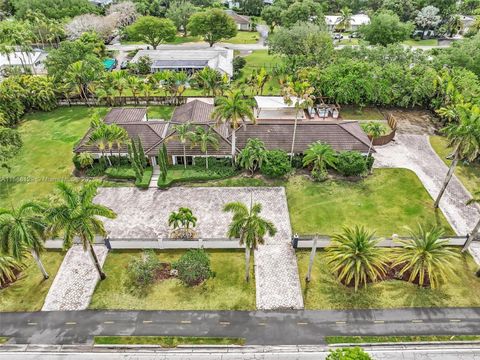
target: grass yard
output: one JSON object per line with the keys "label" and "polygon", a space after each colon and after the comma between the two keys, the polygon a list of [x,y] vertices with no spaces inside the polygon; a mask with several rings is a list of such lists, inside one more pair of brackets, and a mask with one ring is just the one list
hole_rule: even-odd
{"label": "grass yard", "polygon": [[147,115],[149,119],[157,119],[170,120],[173,113],[175,107],[173,106],[159,105],[155,105],[153,106],[149,106],[147,111]]}
{"label": "grass yard", "polygon": [[340,115],[343,119],[348,120],[384,120],[385,118],[382,112],[378,108],[374,107],[366,107],[360,110],[357,106],[345,105],[340,108]]}
{"label": "grass yard", "polygon": [[0,337],[0,345],[6,343],[8,340],[8,338],[4,337]]}
{"label": "grass yard", "polygon": [[313,182],[302,176],[291,177],[286,186],[288,204],[293,231],[302,234],[320,234],[329,235],[341,231],[344,225],[363,225],[374,232],[379,236],[390,236],[395,233],[400,234],[406,234],[405,226],[416,227],[418,223],[435,223],[445,228],[447,233],[455,234],[441,212],[434,210],[433,201],[416,175],[408,169],[375,169],[373,174],[363,180],[357,182],[341,181],[328,181],[321,183]]}
{"label": "grass yard", "polygon": [[[73,146],[85,133],[89,126],[91,109],[84,107],[62,107],[50,112],[36,112],[26,115],[19,129],[24,144],[20,153],[12,162],[12,169],[10,173],[3,169],[0,170],[0,177],[9,177],[10,181],[1,181],[0,186],[0,206],[8,206],[12,204],[17,204],[22,201],[45,196],[51,192],[56,182],[63,179],[70,179],[73,170],[72,155]],[[102,115],[106,114],[106,108],[96,108]],[[27,181],[18,177],[27,177],[32,178]]]}
{"label": "grass yard", "polygon": [[[125,290],[124,283],[128,264],[133,256],[140,256],[142,252],[136,251],[121,252],[115,251],[109,253],[104,268],[108,278],[98,284],[90,305],[90,309],[126,309],[149,310],[250,310],[255,308],[255,283],[252,279],[248,284],[244,279],[244,253],[240,251],[209,251],[212,269],[216,275],[197,287],[189,288],[180,283],[178,279],[168,279],[155,284],[145,297],[134,296]],[[156,253],[162,262],[174,262],[182,255],[184,251],[165,251]],[[251,273],[253,278],[253,263],[252,261]]]}
{"label": "grass yard", "polygon": [[438,45],[438,41],[437,39],[433,39],[417,40],[410,39],[404,41],[403,44],[411,46],[436,46]]}
{"label": "grass yard", "polygon": [[[480,163],[476,162],[476,163],[467,164],[460,161],[455,170],[455,174],[458,178],[472,195],[476,192],[480,190]],[[445,158],[452,153],[452,149],[447,147],[447,141],[445,137],[439,136],[430,136],[430,142],[433,148],[439,157],[450,167],[451,161]]]}
{"label": "grass yard", "polygon": [[180,345],[245,345],[245,338],[213,337],[191,337],[169,336],[96,336],[93,341],[97,345],[158,345],[165,348],[174,348]]}
{"label": "grass yard", "polygon": [[356,294],[352,288],[348,288],[340,284],[325,265],[325,255],[323,251],[318,251],[316,255],[310,283],[306,284],[305,277],[307,272],[310,252],[306,251],[297,251],[297,260],[306,309],[348,309],[424,307],[475,307],[480,306],[480,279],[474,275],[478,267],[469,254],[465,254],[454,264],[457,270],[455,275],[450,278],[447,283],[434,290],[420,287],[400,280],[393,280],[381,282],[361,288]]}
{"label": "grass yard", "polygon": [[227,43],[236,44],[253,44],[257,43],[260,37],[259,33],[256,31],[252,32],[248,31],[238,31],[236,36],[232,38],[223,40],[223,42]]}
{"label": "grass yard", "polygon": [[480,336],[476,335],[431,335],[429,336],[326,336],[325,340],[327,344],[351,344],[374,343],[387,343],[412,342],[438,342],[461,341],[480,341]]}
{"label": "grass yard", "polygon": [[[235,81],[240,82],[246,78],[254,70],[264,68],[268,70],[280,62],[280,58],[275,55],[270,55],[267,50],[259,50],[255,51],[252,51],[251,54],[245,56],[246,64],[242,71],[242,76]],[[271,79],[266,83],[264,87],[264,91],[263,95],[280,95],[280,86],[277,79]]]}
{"label": "grass yard", "polygon": [[0,290],[0,311],[4,312],[25,311],[38,311],[42,308],[45,298],[59,268],[64,256],[63,252],[51,251],[47,251],[41,254],[42,261],[51,278],[45,281],[34,260],[29,257],[26,261],[26,268],[22,273],[21,278],[7,288]]}

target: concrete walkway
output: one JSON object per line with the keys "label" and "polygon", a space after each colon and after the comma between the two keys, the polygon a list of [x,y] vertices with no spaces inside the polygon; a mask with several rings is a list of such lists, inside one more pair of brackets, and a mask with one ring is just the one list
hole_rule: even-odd
{"label": "concrete walkway", "polygon": [[153,167],[153,170],[152,177],[149,184],[149,188],[157,188],[158,186],[158,180],[160,176],[160,169],[158,165],[157,165]]}
{"label": "concrete walkway", "polygon": [[[437,155],[430,144],[428,136],[424,135],[397,134],[396,141],[381,147],[376,147],[375,162],[375,167],[398,168],[404,168],[409,169],[415,172],[433,199],[438,195],[449,168],[445,164]],[[480,215],[479,207],[476,205],[467,206],[466,203],[472,196],[454,175],[440,203],[440,208],[456,233],[463,236],[470,232],[473,228]]]}
{"label": "concrete walkway", "polygon": [[[53,311],[82,310],[87,309],[96,286],[99,280],[99,276],[88,251],[86,253],[81,245],[74,245],[68,251],[52,284],[47,295],[42,311]],[[108,251],[105,246],[94,246],[95,251],[101,264],[105,262]]]}
{"label": "concrete walkway", "polygon": [[277,233],[273,238],[267,237],[265,245],[259,247],[254,256],[256,292],[256,304],[258,309],[303,309],[303,301],[295,253],[290,244],[291,228],[285,190],[279,187],[265,188],[195,188],[175,187],[168,190],[153,189],[141,190],[134,188],[100,188],[95,201],[111,208],[117,213],[117,219],[105,220],[105,226],[111,239],[152,239],[168,237],[170,230],[168,223],[169,214],[181,207],[189,207],[198,220],[195,230],[199,238],[225,238],[232,214],[223,212],[224,205],[230,202],[239,201],[249,205],[251,200],[261,203],[263,207],[261,215],[274,223],[277,228]]}

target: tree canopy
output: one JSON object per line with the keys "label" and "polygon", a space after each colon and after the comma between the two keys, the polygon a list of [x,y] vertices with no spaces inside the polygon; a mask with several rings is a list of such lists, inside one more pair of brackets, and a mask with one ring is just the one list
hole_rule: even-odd
{"label": "tree canopy", "polygon": [[62,19],[88,13],[96,13],[100,10],[88,0],[11,0],[14,15],[18,18],[22,19],[26,17],[29,11],[34,12],[39,12],[43,14],[48,18],[53,19]]}
{"label": "tree canopy", "polygon": [[361,27],[360,31],[363,35],[366,41],[373,45],[380,45],[385,46],[393,43],[400,42],[408,38],[414,29],[414,25],[410,23],[403,23],[397,15],[390,12],[383,11],[372,17],[370,24]]}
{"label": "tree canopy", "polygon": [[188,24],[188,29],[193,36],[202,36],[206,42],[213,46],[213,44],[223,39],[228,39],[237,35],[237,27],[233,19],[221,9],[212,9],[207,11],[197,13],[192,15]]}
{"label": "tree canopy", "polygon": [[148,44],[153,46],[155,50],[160,43],[171,41],[175,38],[177,29],[171,19],[162,19],[151,16],[145,16],[140,18],[133,24],[126,28],[126,32],[131,40],[143,41]]}

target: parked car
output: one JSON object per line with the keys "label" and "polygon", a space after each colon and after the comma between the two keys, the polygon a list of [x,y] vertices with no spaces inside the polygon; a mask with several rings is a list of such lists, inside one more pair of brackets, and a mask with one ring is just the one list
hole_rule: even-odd
{"label": "parked car", "polygon": [[336,40],[341,40],[343,38],[342,34],[338,33],[334,33],[333,35],[333,39]]}
{"label": "parked car", "polygon": [[128,60],[124,60],[123,62],[122,60],[122,64],[121,62],[120,68],[123,70],[128,68],[129,62]]}
{"label": "parked car", "polygon": [[358,32],[354,32],[350,34],[349,37],[350,38],[360,38],[360,34]]}

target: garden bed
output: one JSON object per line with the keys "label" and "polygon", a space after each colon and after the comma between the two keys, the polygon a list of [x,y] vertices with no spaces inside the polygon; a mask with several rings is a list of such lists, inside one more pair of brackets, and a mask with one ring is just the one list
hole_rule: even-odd
{"label": "garden bed", "polygon": [[135,181],[135,185],[140,188],[145,189],[147,189],[149,186],[153,173],[153,169],[150,167],[149,167],[144,170],[144,171],[142,179]]}
{"label": "garden bed", "polygon": [[165,181],[160,177],[157,184],[159,188],[167,188],[175,184],[222,179],[236,175],[238,172],[229,165],[220,166],[220,165],[214,166],[216,165],[210,166],[208,170],[205,167],[196,165],[194,166],[187,166],[186,168],[182,165],[173,165],[168,168],[166,180]]}

